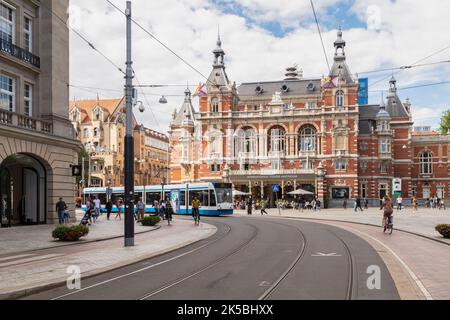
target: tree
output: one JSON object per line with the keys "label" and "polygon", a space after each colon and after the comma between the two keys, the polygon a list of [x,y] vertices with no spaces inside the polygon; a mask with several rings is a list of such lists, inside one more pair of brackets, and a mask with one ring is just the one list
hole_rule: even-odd
{"label": "tree", "polygon": [[450,110],[448,110],[444,112],[441,119],[441,123],[440,128],[441,134],[443,134],[445,135],[450,133]]}

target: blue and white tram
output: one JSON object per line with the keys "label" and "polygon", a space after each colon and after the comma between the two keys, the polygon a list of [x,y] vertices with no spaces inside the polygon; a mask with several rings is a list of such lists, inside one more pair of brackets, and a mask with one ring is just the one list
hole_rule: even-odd
{"label": "blue and white tram", "polygon": [[[170,199],[175,214],[184,215],[192,215],[192,202],[195,196],[201,201],[200,215],[205,216],[218,216],[233,215],[233,207],[232,184],[226,183],[190,183],[192,184],[165,185],[164,188],[165,199]],[[136,186],[134,198],[136,204],[141,198],[146,205],[146,214],[156,214],[155,202],[160,201],[162,196],[163,190],[161,185],[154,185],[150,186]],[[84,197],[99,198],[102,204],[102,211],[106,213],[105,206],[107,199],[106,188],[86,188],[84,191]],[[124,200],[124,187],[112,188],[112,193],[111,200],[113,204],[113,208],[112,213],[117,213],[118,209],[116,204],[119,199]],[[83,203],[83,211],[86,211],[86,205]]]}

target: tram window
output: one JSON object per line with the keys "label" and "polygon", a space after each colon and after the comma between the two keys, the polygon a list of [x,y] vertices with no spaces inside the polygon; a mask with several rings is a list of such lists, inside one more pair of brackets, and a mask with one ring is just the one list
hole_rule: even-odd
{"label": "tram window", "polygon": [[191,206],[194,198],[195,197],[197,197],[201,204],[201,206],[209,206],[208,200],[209,202],[208,195],[208,190],[196,190],[194,191],[190,191],[189,194],[189,203]]}
{"label": "tram window", "polygon": [[201,200],[202,206],[209,206],[209,191],[207,190],[202,190],[201,193],[200,202]]}
{"label": "tram window", "polygon": [[214,207],[217,205],[216,201],[215,190],[209,190],[209,198],[210,202],[209,206]]}
{"label": "tram window", "polygon": [[159,192],[147,192],[146,195],[146,203],[147,205],[151,205],[153,206],[155,201],[157,201],[159,202],[161,198],[161,193]]}
{"label": "tram window", "polygon": [[119,194],[115,193],[117,194],[112,194],[111,199],[111,201],[114,205],[119,199],[123,199],[121,200],[124,201],[124,194]]}
{"label": "tram window", "polygon": [[107,201],[106,194],[98,194],[94,197],[100,199],[101,203],[102,204],[104,204],[102,205],[106,204]]}
{"label": "tram window", "polygon": [[134,203],[136,204],[141,200],[139,199],[143,198],[143,193],[141,192],[135,192],[134,195]]}
{"label": "tram window", "polygon": [[187,192],[183,191],[181,192],[180,193],[180,206],[184,206],[186,205],[185,201],[186,203],[186,193]]}

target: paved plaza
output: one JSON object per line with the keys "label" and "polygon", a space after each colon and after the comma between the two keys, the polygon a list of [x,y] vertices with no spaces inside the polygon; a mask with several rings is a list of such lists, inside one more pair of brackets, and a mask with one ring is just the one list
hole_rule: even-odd
{"label": "paved plaza", "polygon": [[[450,210],[439,210],[424,208],[419,208],[416,213],[410,208],[406,208],[401,211],[394,211],[394,227],[397,229],[421,235],[450,244],[450,239],[444,239],[435,229],[436,225],[441,224],[450,224]],[[295,217],[309,219],[318,219],[325,220],[342,221],[381,226],[382,218],[382,211],[376,208],[370,208],[362,212],[358,211],[357,213],[352,209],[329,209],[318,211],[303,210],[303,211],[288,209],[283,210],[271,209],[267,210],[268,214],[272,216]],[[247,215],[246,210],[240,210],[236,211],[236,215]],[[260,215],[260,210],[255,210],[252,215]]]}

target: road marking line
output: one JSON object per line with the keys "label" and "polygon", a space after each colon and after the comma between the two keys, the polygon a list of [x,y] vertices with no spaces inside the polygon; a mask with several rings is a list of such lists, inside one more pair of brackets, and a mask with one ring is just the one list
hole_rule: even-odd
{"label": "road marking line", "polygon": [[209,245],[209,243],[202,245],[202,246],[179,255],[174,257],[155,264],[149,266],[144,268],[139,269],[129,273],[106,280],[101,282],[69,293],[56,297],[50,300],[57,300],[68,296],[73,295],[86,290],[96,287],[127,277],[153,268],[169,262],[175,260],[192,253],[197,251]]}
{"label": "road marking line", "polygon": [[312,257],[341,257],[343,256],[336,253],[325,254],[323,253],[318,252],[318,253],[312,255]]}
{"label": "road marking line", "polygon": [[22,259],[8,262],[0,264],[0,268],[2,267],[6,267],[14,265],[21,264],[38,261],[40,260],[44,260],[58,257],[63,256],[63,254],[50,254],[48,255],[38,256],[31,258]]}
{"label": "road marking line", "polygon": [[5,261],[17,259],[22,258],[28,257],[35,256],[35,254],[23,254],[21,255],[12,256],[1,258],[0,257],[0,261]]}
{"label": "road marking line", "polygon": [[406,270],[427,299],[428,300],[434,300],[432,296],[429,292],[425,287],[421,281],[416,275],[402,259],[390,248],[382,242],[374,237],[368,234],[355,229],[351,227],[345,226],[349,229],[351,229],[356,232],[368,237],[375,241],[387,249],[403,266]]}

